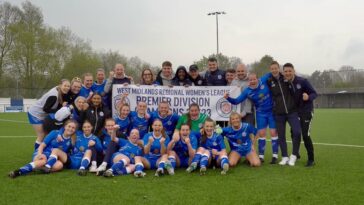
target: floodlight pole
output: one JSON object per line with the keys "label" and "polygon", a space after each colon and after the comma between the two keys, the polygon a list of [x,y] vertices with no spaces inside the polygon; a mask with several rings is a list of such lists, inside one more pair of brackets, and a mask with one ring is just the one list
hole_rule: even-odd
{"label": "floodlight pole", "polygon": [[216,28],[217,44],[217,51],[216,55],[220,54],[219,53],[219,39],[218,24],[218,15],[227,14],[223,11],[219,12],[212,12],[207,14],[210,15],[215,15],[216,17]]}

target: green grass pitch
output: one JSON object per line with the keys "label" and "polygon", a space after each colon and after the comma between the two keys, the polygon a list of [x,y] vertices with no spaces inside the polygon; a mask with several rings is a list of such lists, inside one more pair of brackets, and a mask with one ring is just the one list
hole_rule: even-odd
{"label": "green grass pitch", "polygon": [[[77,176],[75,171],[68,170],[48,175],[33,174],[28,176],[11,179],[6,176],[8,172],[23,165],[31,160],[35,138],[18,136],[33,136],[34,132],[29,124],[25,113],[0,113],[0,204],[143,204],[364,204],[364,137],[361,129],[364,124],[364,109],[337,109],[331,110],[322,109],[315,112],[311,135],[315,143],[358,145],[358,147],[315,144],[316,166],[312,168],[303,167],[307,159],[305,148],[301,145],[301,158],[294,167],[271,165],[266,162],[259,168],[251,168],[241,163],[238,167],[231,169],[226,176],[220,175],[220,170],[208,170],[207,175],[201,176],[197,173],[188,174],[183,170],[177,170],[175,176],[154,177],[154,171],[147,171],[147,177],[140,179],[136,179],[132,176],[121,176],[108,179],[89,174],[85,177]],[[270,143],[267,142],[266,161],[270,160],[271,152]]]}

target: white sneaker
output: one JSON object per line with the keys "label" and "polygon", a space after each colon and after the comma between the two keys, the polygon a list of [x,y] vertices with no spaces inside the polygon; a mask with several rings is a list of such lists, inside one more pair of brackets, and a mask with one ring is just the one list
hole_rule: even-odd
{"label": "white sneaker", "polygon": [[289,157],[282,157],[282,159],[279,163],[279,165],[287,165],[289,161]]}
{"label": "white sneaker", "polygon": [[295,166],[295,163],[297,159],[297,156],[292,154],[289,159],[288,165],[291,166]]}
{"label": "white sneaker", "polygon": [[107,166],[106,164],[101,164],[96,170],[96,172],[104,172],[106,170]]}
{"label": "white sneaker", "polygon": [[134,174],[135,177],[138,178],[142,178],[147,174],[145,172],[141,171],[135,171]]}
{"label": "white sneaker", "polygon": [[172,165],[168,160],[165,164],[165,168],[167,171],[169,175],[174,175],[174,169]]}
{"label": "white sneaker", "polygon": [[90,166],[89,171],[89,172],[93,173],[97,172],[97,166],[98,165],[94,164]]}
{"label": "white sneaker", "polygon": [[158,168],[155,174],[156,178],[157,177],[164,175],[164,170],[162,168]]}

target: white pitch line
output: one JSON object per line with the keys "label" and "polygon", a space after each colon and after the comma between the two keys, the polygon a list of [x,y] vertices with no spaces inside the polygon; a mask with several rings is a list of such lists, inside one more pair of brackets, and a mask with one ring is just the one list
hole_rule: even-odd
{"label": "white pitch line", "polygon": [[36,138],[36,136],[0,136],[0,138],[32,138],[30,137]]}
{"label": "white pitch line", "polygon": [[[346,147],[351,147],[364,148],[364,145],[357,145],[343,144],[339,144],[323,143],[313,143],[314,145],[318,145],[331,146]],[[286,142],[292,143],[292,141],[288,141]],[[304,144],[304,142],[301,142],[301,144]]]}
{"label": "white pitch line", "polygon": [[7,122],[21,123],[27,123],[27,124],[30,122],[24,121],[10,120],[4,119],[0,119],[0,121]]}

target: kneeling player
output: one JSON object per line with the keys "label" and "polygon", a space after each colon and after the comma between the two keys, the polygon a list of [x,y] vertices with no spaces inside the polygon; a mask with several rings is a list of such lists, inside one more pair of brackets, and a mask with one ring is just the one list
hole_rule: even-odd
{"label": "kneeling player", "polygon": [[196,169],[199,163],[200,165],[200,173],[201,175],[205,174],[208,165],[211,165],[212,160],[215,160],[216,164],[220,164],[222,169],[221,174],[226,174],[229,168],[229,163],[225,146],[223,137],[215,132],[214,133],[215,123],[212,119],[208,118],[204,123],[200,146],[197,151],[193,159],[191,164],[186,171],[190,173]]}
{"label": "kneeling player", "polygon": [[261,165],[259,158],[254,149],[255,142],[258,137],[257,135],[256,137],[257,131],[251,124],[241,122],[241,116],[235,112],[230,115],[230,122],[231,126],[223,128],[222,136],[227,137],[231,150],[229,154],[229,163],[231,167],[235,166],[240,162],[241,157],[245,157],[250,164],[252,166],[256,167]]}

